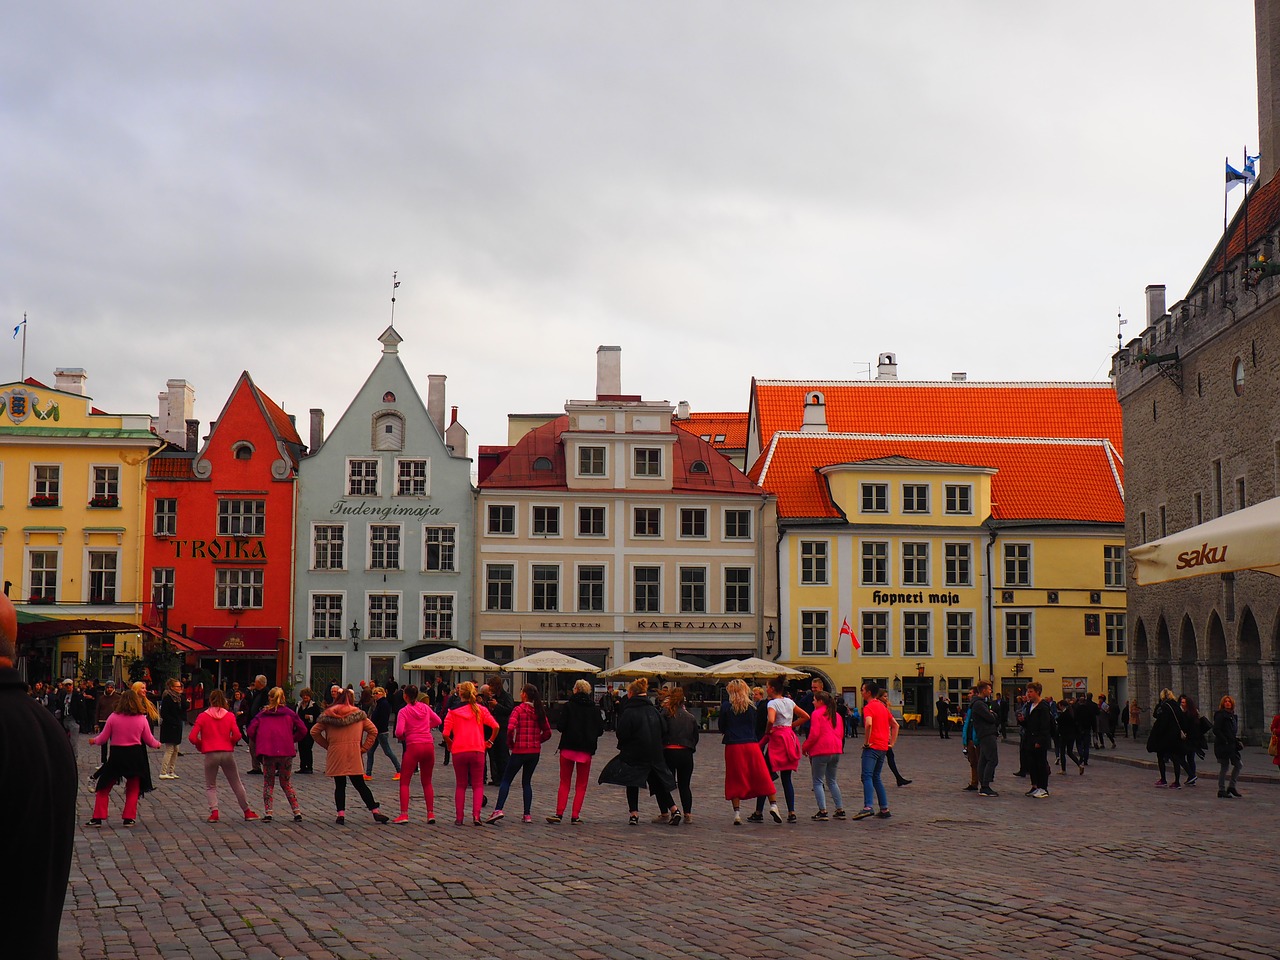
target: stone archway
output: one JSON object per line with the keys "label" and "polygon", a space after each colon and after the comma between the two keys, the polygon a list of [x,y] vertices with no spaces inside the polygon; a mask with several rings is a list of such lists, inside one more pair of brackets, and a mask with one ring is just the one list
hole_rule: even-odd
{"label": "stone archway", "polygon": [[1172,664],[1172,650],[1170,633],[1166,622],[1162,614],[1158,622],[1156,646],[1154,661],[1154,683],[1158,691],[1173,687]]}
{"label": "stone archway", "polygon": [[1194,626],[1189,615],[1184,615],[1180,625],[1175,669],[1172,671],[1175,691],[1181,695],[1187,695],[1199,702],[1201,698],[1199,671],[1197,665],[1198,653]]}
{"label": "stone archway", "polygon": [[1134,630],[1128,663],[1129,683],[1129,696],[1140,705],[1152,703],[1152,692],[1150,688],[1149,659],[1150,655],[1148,639],[1144,621],[1139,617]]}
{"label": "stone archway", "polygon": [[1227,663],[1227,651],[1225,633],[1222,622],[1215,610],[1211,615],[1204,637],[1203,659],[1207,660],[1208,688],[1203,695],[1212,699],[1216,710],[1216,701],[1229,692],[1238,697],[1238,691],[1230,690],[1230,678]]}
{"label": "stone archway", "polygon": [[1245,729],[1257,733],[1267,726],[1265,713],[1263,676],[1261,662],[1261,640],[1256,621],[1250,608],[1245,607],[1240,618],[1236,642],[1236,659],[1238,664],[1241,707],[1238,711]]}

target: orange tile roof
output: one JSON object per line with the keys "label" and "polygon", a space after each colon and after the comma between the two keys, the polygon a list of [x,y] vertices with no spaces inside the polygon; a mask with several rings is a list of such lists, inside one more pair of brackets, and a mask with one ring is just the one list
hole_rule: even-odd
{"label": "orange tile roof", "polygon": [[[479,485],[482,489],[536,489],[567,490],[564,446],[560,436],[568,426],[568,416],[559,417],[526,433],[507,455]],[[760,495],[764,492],[707,442],[682,430],[675,430],[676,438],[672,457],[673,493],[703,493]],[[696,461],[701,461],[709,467],[707,473],[691,473],[689,467]],[[550,463],[550,469],[534,470],[534,462],[544,458]]]}
{"label": "orange tile roof", "polygon": [[893,381],[763,381],[755,382],[754,397],[760,433],[760,450],[767,449],[775,432],[800,430],[807,393],[816,390],[823,392],[828,429],[833,432],[1007,437],[1106,438],[1119,451],[1123,451],[1121,410],[1113,388],[1109,383],[1034,383],[958,381],[929,382]]}
{"label": "orange tile roof", "polygon": [[[748,415],[744,412],[724,412],[716,413],[691,413],[687,419],[673,419],[672,424],[696,436],[708,438],[708,442],[718,449],[743,450],[746,446]],[[717,440],[722,435],[724,440]]]}
{"label": "orange tile roof", "polygon": [[777,495],[779,518],[842,518],[842,514],[830,498],[826,481],[818,472],[819,467],[900,457],[929,462],[996,468],[992,481],[992,518],[998,520],[1046,520],[1124,523],[1123,461],[1107,439],[1022,439],[979,437],[899,436],[778,432],[753,471],[762,487]]}
{"label": "orange tile roof", "polygon": [[192,467],[194,460],[193,455],[183,455],[167,456],[161,455],[148,460],[147,480],[167,479],[186,480],[193,479]]}

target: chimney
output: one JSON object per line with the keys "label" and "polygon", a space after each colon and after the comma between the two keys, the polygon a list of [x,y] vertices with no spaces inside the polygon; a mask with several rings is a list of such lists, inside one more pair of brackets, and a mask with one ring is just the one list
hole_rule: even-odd
{"label": "chimney", "polygon": [[158,434],[167,442],[182,447],[186,441],[186,422],[194,414],[194,388],[184,379],[169,379],[166,384],[166,390],[159,394]]}
{"label": "chimney", "polygon": [[310,420],[310,428],[309,447],[310,453],[314,454],[324,442],[324,410],[319,408],[311,408],[309,412]]}
{"label": "chimney", "polygon": [[952,382],[962,382],[967,381],[967,372],[952,372],[951,376]]}
{"label": "chimney", "polygon": [[446,394],[445,387],[446,375],[434,374],[428,376],[427,413],[442,439],[445,435],[445,406]]}
{"label": "chimney", "polygon": [[86,371],[82,368],[56,368],[54,389],[85,396],[85,383],[87,376]]}
{"label": "chimney", "polygon": [[825,400],[823,394],[817,391],[812,391],[806,394],[801,432],[824,432],[828,430],[825,411]]}
{"label": "chimney", "polygon": [[1166,314],[1166,285],[1148,285],[1145,289],[1147,305],[1147,326],[1152,326]]}
{"label": "chimney", "polygon": [[197,419],[185,419],[185,442],[184,451],[192,454],[198,450],[199,442],[199,429],[200,421]]}
{"label": "chimney", "polygon": [[879,354],[876,380],[898,380],[897,371],[896,354],[889,352]]}
{"label": "chimney", "polygon": [[682,400],[677,403],[676,419],[681,420],[688,420],[690,416],[690,403],[686,400]]}
{"label": "chimney", "polygon": [[1268,0],[1254,0],[1259,129],[1259,149],[1258,184],[1266,184],[1276,171],[1278,158],[1276,152],[1280,147],[1280,5]]}
{"label": "chimney", "polygon": [[451,411],[451,421],[445,435],[446,444],[452,456],[463,458],[467,457],[468,439],[468,431],[457,421],[457,406],[452,406]]}
{"label": "chimney", "polygon": [[596,394],[597,398],[608,396],[618,396],[622,395],[621,380],[621,347],[600,345],[597,351],[597,375]]}

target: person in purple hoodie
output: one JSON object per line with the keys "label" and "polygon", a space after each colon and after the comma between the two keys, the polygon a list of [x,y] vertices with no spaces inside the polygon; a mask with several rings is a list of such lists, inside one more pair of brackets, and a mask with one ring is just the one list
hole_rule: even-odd
{"label": "person in purple hoodie", "polygon": [[266,706],[255,714],[248,728],[248,734],[262,763],[263,775],[263,811],[262,821],[271,823],[275,780],[279,777],[280,785],[292,809],[294,823],[303,819],[297,797],[291,783],[291,775],[297,742],[310,736],[307,726],[294,711],[285,705],[285,694],[281,687],[273,687],[268,693]]}

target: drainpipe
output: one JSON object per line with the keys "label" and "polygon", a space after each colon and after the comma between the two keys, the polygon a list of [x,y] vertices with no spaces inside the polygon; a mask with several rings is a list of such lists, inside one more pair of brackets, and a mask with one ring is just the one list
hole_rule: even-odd
{"label": "drainpipe", "polygon": [[994,628],[993,552],[998,532],[988,519],[984,524],[988,529],[988,541],[986,547],[986,609],[988,676],[993,686],[995,685],[994,667],[995,653]]}

